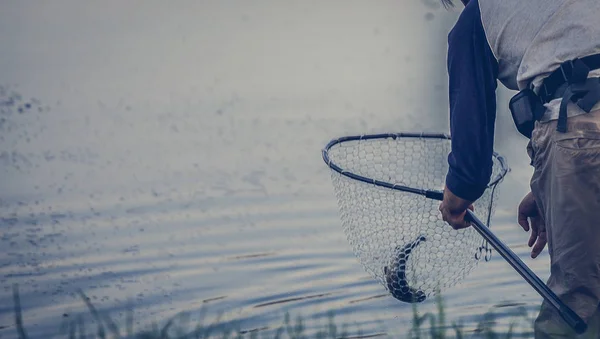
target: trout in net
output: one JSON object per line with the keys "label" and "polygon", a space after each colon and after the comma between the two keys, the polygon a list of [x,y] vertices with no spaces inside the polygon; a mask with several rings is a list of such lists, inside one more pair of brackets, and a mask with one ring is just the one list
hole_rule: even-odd
{"label": "trout in net", "polygon": [[406,269],[409,256],[414,248],[415,248],[422,242],[426,241],[425,236],[420,236],[415,240],[407,244],[400,248],[400,246],[396,247],[395,255],[392,257],[392,261],[389,266],[384,266],[384,274],[388,289],[395,298],[401,301],[410,303],[421,302],[426,299],[426,294],[421,290],[410,287],[406,275]]}

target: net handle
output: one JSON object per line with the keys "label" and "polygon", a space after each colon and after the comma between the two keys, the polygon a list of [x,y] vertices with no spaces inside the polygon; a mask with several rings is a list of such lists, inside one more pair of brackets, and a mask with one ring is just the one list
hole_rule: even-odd
{"label": "net handle", "polygon": [[[359,175],[343,169],[331,161],[328,154],[329,150],[336,145],[348,141],[355,141],[393,138],[391,139],[404,138],[437,139],[442,139],[451,140],[450,136],[446,134],[436,133],[384,133],[382,134],[375,134],[347,136],[331,140],[322,151],[322,156],[325,163],[333,170],[344,176],[348,177],[355,180],[371,184],[378,186],[396,190],[424,195],[429,198],[435,198],[439,191],[420,189],[402,185],[394,184]],[[499,174],[488,183],[488,188],[500,182],[505,176],[509,169],[504,158],[494,151],[493,156],[500,162],[501,170]]]}
{"label": "net handle", "polygon": [[[555,308],[568,325],[576,331],[576,333],[581,334],[587,330],[587,324],[568,306],[562,302],[552,290],[533,272],[529,268],[511,249],[507,246],[487,227],[478,219],[472,211],[468,210],[464,220],[470,221],[477,232],[489,243],[493,246],[496,250],[524,279],[549,303]],[[437,192],[431,191],[428,197],[439,201],[443,200],[443,192]]]}

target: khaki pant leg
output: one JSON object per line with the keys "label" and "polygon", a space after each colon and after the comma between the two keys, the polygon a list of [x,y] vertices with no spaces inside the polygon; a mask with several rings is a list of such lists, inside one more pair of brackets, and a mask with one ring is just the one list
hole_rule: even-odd
{"label": "khaki pant leg", "polygon": [[[600,300],[600,110],[588,114],[568,118],[568,133],[556,133],[556,121],[537,123],[531,141],[529,150],[535,170],[531,180],[531,188],[546,223],[551,269],[548,285],[564,303],[569,306],[585,320],[593,324]],[[560,317],[547,303],[543,303],[535,325],[537,338],[574,337]]]}
{"label": "khaki pant leg", "polygon": [[578,336],[574,331],[561,321],[556,320],[560,317],[550,305],[543,304],[539,314],[534,323],[534,331],[535,339],[548,339],[563,338],[586,339],[600,339],[600,307],[588,320],[588,328],[586,332]]}

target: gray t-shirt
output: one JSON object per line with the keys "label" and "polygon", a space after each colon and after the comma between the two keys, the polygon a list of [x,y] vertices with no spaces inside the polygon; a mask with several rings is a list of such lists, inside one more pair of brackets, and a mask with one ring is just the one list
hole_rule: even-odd
{"label": "gray t-shirt", "polygon": [[[499,64],[498,80],[511,90],[520,90],[533,83],[536,91],[543,78],[551,74],[562,62],[600,53],[600,0],[479,0],[482,23],[490,46]],[[557,119],[561,99],[556,99],[545,106],[549,109],[542,120]],[[571,102],[568,107],[568,116],[585,113]],[[600,77],[600,70],[590,71],[590,77]],[[593,109],[600,109],[599,103]]]}

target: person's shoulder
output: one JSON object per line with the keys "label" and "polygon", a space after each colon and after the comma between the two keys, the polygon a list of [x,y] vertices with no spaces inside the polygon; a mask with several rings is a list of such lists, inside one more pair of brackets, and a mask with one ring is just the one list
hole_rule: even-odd
{"label": "person's shoulder", "polygon": [[[496,24],[504,22],[507,18],[511,16],[514,11],[521,6],[523,1],[515,0],[478,0],[478,8],[480,12],[481,19],[485,27],[486,26],[495,26]],[[526,0],[531,1],[533,0]]]}
{"label": "person's shoulder", "polygon": [[478,20],[480,20],[480,6],[479,4],[480,0],[472,0],[467,3],[467,4],[461,13],[459,17],[459,21],[468,21],[472,22]]}
{"label": "person's shoulder", "polygon": [[490,14],[495,12],[500,15],[507,9],[514,8],[522,1],[516,0],[478,0],[478,6],[482,14]]}
{"label": "person's shoulder", "polygon": [[473,33],[473,31],[479,29],[481,26],[481,19],[479,7],[479,0],[471,0],[465,7],[461,12],[454,26],[448,35],[450,41],[455,39],[461,41],[464,37]]}
{"label": "person's shoulder", "polygon": [[539,16],[540,12],[558,7],[563,1],[535,0],[478,0],[478,5],[480,13],[484,26],[489,26],[502,25],[510,18],[514,17],[515,15],[524,19]]}

